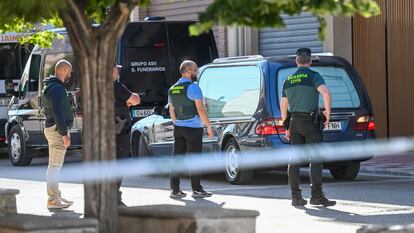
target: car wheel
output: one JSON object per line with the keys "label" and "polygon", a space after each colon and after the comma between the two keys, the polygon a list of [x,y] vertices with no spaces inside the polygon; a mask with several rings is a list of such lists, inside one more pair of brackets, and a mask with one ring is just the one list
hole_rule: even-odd
{"label": "car wheel", "polygon": [[143,135],[142,134],[139,138],[138,153],[138,158],[145,158],[151,156],[151,154],[149,150],[146,142]]}
{"label": "car wheel", "polygon": [[352,180],[356,178],[359,172],[360,168],[360,162],[351,162],[345,165],[340,165],[330,168],[330,172],[334,179],[339,180]]}
{"label": "car wheel", "polygon": [[22,131],[19,125],[14,125],[16,126],[13,126],[9,133],[8,140],[9,138],[8,146],[9,152],[9,156],[11,163],[15,166],[25,166],[30,165],[31,161],[32,161],[32,157],[29,156],[29,150],[27,149],[26,142],[24,139]]}
{"label": "car wheel", "polygon": [[249,183],[253,179],[254,171],[252,170],[245,169],[241,169],[239,166],[239,162],[242,155],[238,146],[235,140],[236,139],[231,139],[226,142],[224,149],[225,157],[225,174],[228,181],[232,184],[245,184]]}

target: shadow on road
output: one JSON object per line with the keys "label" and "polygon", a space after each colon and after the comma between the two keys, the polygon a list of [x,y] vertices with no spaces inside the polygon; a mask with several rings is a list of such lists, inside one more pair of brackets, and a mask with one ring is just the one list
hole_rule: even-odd
{"label": "shadow on road", "polygon": [[[374,215],[376,214],[370,215],[362,215],[350,212],[333,209],[322,207],[318,207],[310,209],[311,208],[303,208],[308,215],[326,219],[330,221],[341,222],[345,223],[366,224],[378,224],[395,225],[412,223],[412,219],[414,219],[414,213],[404,213],[392,214]],[[405,211],[402,208],[401,211]]]}
{"label": "shadow on road", "polygon": [[78,213],[72,210],[60,209],[49,209],[49,213],[50,212],[53,214],[50,216],[55,217],[60,217],[75,218],[79,218],[84,214]]}
{"label": "shadow on road", "polygon": [[176,201],[183,202],[186,206],[195,207],[206,207],[219,208],[223,208],[223,206],[227,203],[225,202],[217,203],[209,200],[205,198],[199,198],[197,199],[192,200],[190,199],[176,199]]}

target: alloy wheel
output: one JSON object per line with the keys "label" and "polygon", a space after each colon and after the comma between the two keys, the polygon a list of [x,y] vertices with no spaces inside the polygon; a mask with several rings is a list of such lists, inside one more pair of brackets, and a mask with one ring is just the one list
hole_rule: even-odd
{"label": "alloy wheel", "polygon": [[235,179],[238,173],[238,152],[237,148],[233,145],[229,145],[226,151],[226,171],[230,179]]}
{"label": "alloy wheel", "polygon": [[16,132],[14,133],[13,133],[10,141],[11,147],[11,154],[14,160],[18,160],[20,158],[21,154],[21,139],[18,133]]}

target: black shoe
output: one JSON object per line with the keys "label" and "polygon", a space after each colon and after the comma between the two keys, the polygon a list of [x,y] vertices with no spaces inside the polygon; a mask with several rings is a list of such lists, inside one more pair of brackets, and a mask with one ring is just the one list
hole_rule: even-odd
{"label": "black shoe", "polygon": [[176,199],[183,198],[187,196],[187,194],[181,191],[182,190],[176,191],[173,190],[170,195],[170,198]]}
{"label": "black shoe", "polygon": [[292,198],[292,200],[291,205],[294,206],[303,206],[307,204],[308,202],[304,199],[301,197],[296,197]]}
{"label": "black shoe", "polygon": [[332,206],[336,205],[336,201],[332,201],[328,199],[323,195],[322,195],[318,197],[311,197],[310,202],[311,205],[317,205],[328,206]]}
{"label": "black shoe", "polygon": [[213,194],[212,193],[207,191],[203,189],[199,190],[194,190],[192,194],[192,197],[195,198],[200,198],[211,197]]}

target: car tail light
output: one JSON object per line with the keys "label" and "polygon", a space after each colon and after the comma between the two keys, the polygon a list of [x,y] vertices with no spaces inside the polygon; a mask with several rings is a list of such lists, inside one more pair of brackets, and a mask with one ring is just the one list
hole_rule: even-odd
{"label": "car tail light", "polygon": [[157,48],[164,48],[165,47],[165,43],[159,42],[158,43],[154,43],[154,47]]}
{"label": "car tail light", "polygon": [[283,121],[279,118],[275,118],[277,119],[268,119],[264,120],[257,125],[256,130],[256,134],[261,135],[270,135],[285,134],[286,132],[283,126]]}
{"label": "car tail light", "polygon": [[375,124],[373,116],[367,115],[366,115],[358,118],[355,125],[353,129],[356,131],[367,131],[365,130],[371,131],[375,131]]}

